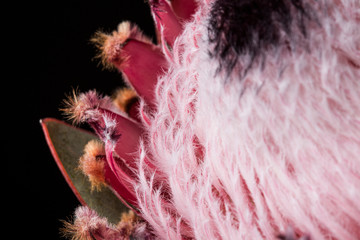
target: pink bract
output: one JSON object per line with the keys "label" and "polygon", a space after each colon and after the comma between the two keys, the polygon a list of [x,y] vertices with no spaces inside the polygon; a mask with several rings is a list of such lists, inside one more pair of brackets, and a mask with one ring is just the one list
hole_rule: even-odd
{"label": "pink bract", "polygon": [[[248,61],[239,57],[237,68],[229,74],[219,68],[219,61],[208,53],[215,47],[208,39],[209,14],[214,1],[160,1],[149,1],[160,37],[158,45],[149,42],[134,25],[127,25],[111,35],[101,35],[103,61],[113,64],[126,78],[129,84],[139,94],[138,119],[134,119],[114,106],[109,99],[93,91],[78,96],[69,110],[77,121],[89,123],[105,144],[106,161],[120,184],[127,190],[123,198],[135,206],[140,216],[147,224],[148,238],[163,239],[292,239],[360,239],[360,5],[359,1],[332,0],[328,1],[303,0],[317,13],[318,24],[306,25],[307,36],[306,47],[289,50],[285,37],[274,54],[270,51],[266,58],[266,64],[254,61],[244,77],[239,75],[239,68]],[[190,9],[181,8],[182,2]]]}

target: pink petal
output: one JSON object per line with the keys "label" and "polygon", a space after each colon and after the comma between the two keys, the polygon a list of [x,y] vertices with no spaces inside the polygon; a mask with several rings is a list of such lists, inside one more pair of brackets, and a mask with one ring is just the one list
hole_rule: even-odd
{"label": "pink petal", "polygon": [[[134,182],[134,174],[137,170],[136,156],[138,149],[139,140],[142,130],[136,122],[129,119],[110,110],[112,107],[110,100],[106,97],[102,98],[95,91],[91,91],[85,94],[81,94],[74,100],[70,101],[73,105],[70,106],[67,111],[75,116],[73,118],[78,122],[86,122],[93,128],[96,133],[105,144],[105,148],[106,158],[110,171],[107,171],[106,176],[111,185],[119,194],[122,198],[131,204],[136,205],[136,197],[132,186]],[[115,175],[111,175],[111,171]],[[115,176],[118,181],[115,181]]]}
{"label": "pink petal", "polygon": [[123,73],[128,81],[138,94],[145,100],[147,104],[152,105],[154,104],[154,97],[155,85],[156,85],[158,76],[164,73],[167,69],[167,63],[165,58],[160,49],[150,44],[135,40],[130,40],[122,47],[121,55],[127,56],[126,64],[122,64],[118,65],[114,63],[119,70]]}
{"label": "pink petal", "polygon": [[[163,34],[166,41],[172,47],[177,37],[182,31],[182,27],[177,17],[173,11],[171,7],[166,0],[151,0],[149,1],[153,17],[155,21],[157,29]],[[162,28],[164,28],[164,31],[161,31]]]}
{"label": "pink petal", "polygon": [[136,207],[138,206],[137,202],[136,195],[132,186],[133,181],[123,170],[119,165],[117,160],[116,162],[112,156],[112,151],[108,149],[106,156],[107,163],[105,166],[105,177],[106,181],[117,193],[120,200],[131,209],[136,212],[138,212],[131,205]]}
{"label": "pink petal", "polygon": [[110,141],[117,156],[123,160],[130,169],[136,169],[137,167],[134,158],[138,150],[139,138],[143,131],[138,123],[113,111],[116,111],[109,98],[100,96],[96,91],[89,91],[89,92],[80,94],[79,96],[75,96],[74,99],[69,101],[69,106],[66,110],[67,114],[71,114],[70,118],[77,122],[86,122],[91,126],[102,141],[106,143]]}
{"label": "pink petal", "polygon": [[173,9],[177,16],[181,19],[185,21],[187,21],[191,20],[192,15],[194,14],[197,8],[197,4],[196,1],[192,0],[172,0],[171,3]]}
{"label": "pink petal", "polygon": [[97,45],[101,52],[99,55],[101,58],[104,65],[117,68],[124,76],[127,81],[135,90],[150,106],[154,106],[154,90],[158,76],[164,73],[167,69],[167,62],[160,48],[156,46],[147,38],[138,29],[135,25],[132,25],[128,22],[124,22],[119,25],[118,30],[109,35],[102,33],[98,33],[92,40]]}
{"label": "pink petal", "polygon": [[141,121],[139,110],[140,105],[139,100],[139,99],[138,99],[133,103],[132,103],[128,110],[128,115],[133,119],[138,122],[142,122]]}

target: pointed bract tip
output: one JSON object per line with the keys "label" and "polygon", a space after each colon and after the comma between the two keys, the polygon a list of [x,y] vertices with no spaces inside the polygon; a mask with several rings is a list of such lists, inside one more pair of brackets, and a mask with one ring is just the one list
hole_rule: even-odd
{"label": "pointed bract tip", "polygon": [[91,191],[101,191],[102,188],[107,185],[105,179],[105,171],[104,173],[105,165],[105,149],[103,143],[96,140],[90,140],[85,146],[84,150],[84,154],[80,157],[79,164],[79,168],[88,178],[91,185]]}
{"label": "pointed bract tip", "polygon": [[100,107],[106,109],[111,109],[112,103],[109,97],[103,97],[94,90],[86,93],[77,94],[74,90],[71,95],[67,96],[67,98],[63,101],[64,105],[64,108],[60,109],[67,117],[71,121],[75,124],[86,121],[88,119],[96,119],[100,116],[98,111],[95,111]]}
{"label": "pointed bract tip", "polygon": [[[172,8],[169,3],[165,0],[149,0],[149,2],[154,20],[155,20],[156,26],[159,33],[164,36],[163,39],[165,39],[167,43],[172,47],[175,41],[175,40],[179,35],[182,31],[182,26]],[[163,32],[160,28],[164,28]]]}
{"label": "pointed bract tip", "polygon": [[121,221],[115,226],[108,223],[107,219],[101,217],[93,210],[85,206],[81,206],[76,209],[75,214],[75,218],[72,222],[63,221],[65,227],[61,229],[63,236],[73,240],[91,240],[95,239],[100,240],[100,239],[107,240],[130,239],[148,239],[152,235],[147,228],[145,223],[136,216],[133,211],[129,210],[129,212],[124,212],[121,217]]}
{"label": "pointed bract tip", "polygon": [[117,31],[113,31],[110,35],[103,32],[99,31],[95,33],[94,37],[90,40],[99,50],[99,54],[95,57],[100,59],[103,66],[108,69],[114,69],[115,65],[120,66],[126,63],[128,56],[122,53],[122,48],[126,43],[129,39],[135,39],[139,41],[151,44],[153,42],[149,38],[144,35],[135,24],[133,24],[128,21],[124,21],[118,25]]}
{"label": "pointed bract tip", "polygon": [[102,218],[93,210],[85,206],[81,206],[76,209],[75,214],[75,218],[73,222],[68,222],[64,221],[64,228],[60,229],[64,237],[68,237],[74,240],[82,240],[103,239],[117,239],[122,236],[119,231],[109,224],[106,218]]}

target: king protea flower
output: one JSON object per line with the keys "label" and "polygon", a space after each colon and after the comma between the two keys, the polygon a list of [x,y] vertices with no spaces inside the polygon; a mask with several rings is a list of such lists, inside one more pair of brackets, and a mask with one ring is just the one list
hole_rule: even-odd
{"label": "king protea flower", "polygon": [[[93,128],[95,135],[53,119],[44,119],[42,123],[53,154],[67,181],[83,205],[76,210],[74,221],[65,223],[65,232],[75,239],[321,239],[360,239],[360,1],[330,0],[282,0],[276,1],[254,0],[243,1],[223,0],[149,0],[158,38],[156,43],[145,36],[135,24],[128,22],[120,23],[117,30],[111,33],[97,32],[92,40],[100,50],[99,57],[104,66],[117,69],[127,82],[127,87],[117,92],[116,98],[104,96],[95,90],[84,93],[74,93],[66,102],[65,112],[74,124],[86,122]],[[82,156],[77,156],[73,146],[82,146]]]}

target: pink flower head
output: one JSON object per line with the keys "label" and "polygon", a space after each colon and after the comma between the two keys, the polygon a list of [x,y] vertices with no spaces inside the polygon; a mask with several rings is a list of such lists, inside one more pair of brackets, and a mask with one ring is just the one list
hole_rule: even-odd
{"label": "pink flower head", "polygon": [[[108,97],[104,97],[94,91],[79,94],[69,101],[67,112],[75,122],[88,122],[104,145],[95,161],[87,149],[83,158],[89,158],[83,169],[88,176],[111,187],[124,202],[134,210],[144,222],[140,235],[160,239],[360,239],[360,37],[360,5],[358,1],[333,0],[328,1],[296,0],[289,1],[177,0],[149,1],[159,36],[159,43],[155,44],[142,34],[136,26],[127,22],[120,24],[117,31],[111,34],[97,33],[94,41],[100,49],[103,63],[114,67],[124,75],[129,86],[138,96],[127,97],[130,106],[117,105]],[[77,231],[85,240],[89,233],[114,239],[114,230],[89,210],[80,209]]]}

